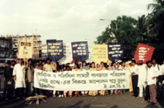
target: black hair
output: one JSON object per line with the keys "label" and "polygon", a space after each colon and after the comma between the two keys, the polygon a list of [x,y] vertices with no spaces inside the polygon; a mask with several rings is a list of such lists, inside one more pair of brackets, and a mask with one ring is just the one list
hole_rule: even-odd
{"label": "black hair", "polygon": [[30,60],[32,63],[32,59],[28,59],[28,63]]}
{"label": "black hair", "polygon": [[15,62],[17,61],[13,60],[10,62],[14,62],[17,63]]}
{"label": "black hair", "polygon": [[51,61],[50,58],[47,58],[46,61]]}
{"label": "black hair", "polygon": [[111,66],[114,66],[112,65],[116,62],[112,61]]}
{"label": "black hair", "polygon": [[39,60],[36,60],[35,63],[39,63]]}
{"label": "black hair", "polygon": [[46,63],[46,61],[44,60],[41,61]]}
{"label": "black hair", "polygon": [[131,63],[135,63],[136,65],[136,61],[134,60],[133,59]]}
{"label": "black hair", "polygon": [[103,60],[101,63],[102,64],[103,63],[104,64]]}
{"label": "black hair", "polygon": [[9,61],[7,61],[6,64],[11,65],[11,62]]}
{"label": "black hair", "polygon": [[148,66],[149,63],[152,63],[152,61],[150,60],[146,62],[147,66]]}

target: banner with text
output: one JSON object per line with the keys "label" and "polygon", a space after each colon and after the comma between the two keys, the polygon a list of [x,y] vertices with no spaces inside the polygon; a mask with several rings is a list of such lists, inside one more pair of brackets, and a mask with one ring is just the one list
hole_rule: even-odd
{"label": "banner with text", "polygon": [[60,60],[63,56],[63,41],[61,40],[47,40],[47,48],[48,58],[52,59],[50,60],[52,61],[56,61]]}
{"label": "banner with text", "polygon": [[143,63],[145,63],[150,60],[151,60],[153,53],[155,48],[144,44],[139,43],[137,47],[137,49],[134,56],[135,61],[138,63],[139,60],[143,60]]}
{"label": "banner with text", "polygon": [[109,43],[108,46],[108,56],[109,60],[117,62],[117,61],[122,59],[124,56],[124,48],[122,43]]}
{"label": "banner with text", "polygon": [[129,78],[130,72],[128,71],[68,71],[57,73],[50,72],[46,72],[41,70],[35,69],[34,78],[34,87],[37,88],[49,90],[69,91],[73,91],[92,90],[101,90],[120,89],[128,89],[129,87]]}
{"label": "banner with text", "polygon": [[76,61],[81,61],[81,62],[86,60],[87,58],[88,60],[88,45],[87,41],[83,41],[81,42],[73,42],[71,43],[72,47],[72,53],[73,59],[78,60]]}
{"label": "banner with text", "polygon": [[104,45],[98,44],[96,45],[92,45],[92,61],[94,61],[96,63],[100,63],[101,61],[106,62],[107,62],[108,58],[108,50],[107,45]]}

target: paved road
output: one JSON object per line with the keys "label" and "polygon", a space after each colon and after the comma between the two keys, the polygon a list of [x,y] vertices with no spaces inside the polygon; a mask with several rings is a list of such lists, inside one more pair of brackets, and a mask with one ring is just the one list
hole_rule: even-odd
{"label": "paved road", "polygon": [[146,101],[142,101],[142,99],[140,98],[136,98],[131,95],[133,94],[128,94],[124,95],[115,95],[109,96],[111,95],[106,96],[102,96],[90,97],[89,96],[85,97],[75,97],[69,98],[71,97],[63,98],[55,98],[51,97],[46,99],[47,103],[45,103],[42,101],[41,100],[40,105],[36,105],[35,102],[33,104],[29,105],[25,105],[25,101],[23,100],[16,101],[18,100],[16,100],[8,101],[8,103],[0,102],[0,107],[5,107],[10,108],[12,107],[17,108],[21,107],[26,108],[74,108],[85,108],[83,107],[92,108],[108,108],[112,107],[117,108],[137,108],[154,107],[160,107],[158,108],[164,107],[164,99],[163,99],[155,105],[152,105]]}

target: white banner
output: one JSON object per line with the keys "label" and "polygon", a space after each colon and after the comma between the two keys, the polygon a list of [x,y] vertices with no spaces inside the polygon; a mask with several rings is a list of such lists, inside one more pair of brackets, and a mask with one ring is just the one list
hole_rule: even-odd
{"label": "white banner", "polygon": [[69,91],[74,91],[93,90],[101,90],[120,89],[129,89],[129,76],[130,72],[128,71],[89,71],[67,71],[58,73],[48,72],[47,72],[40,70],[35,69],[34,78],[34,87],[37,88],[49,90]]}

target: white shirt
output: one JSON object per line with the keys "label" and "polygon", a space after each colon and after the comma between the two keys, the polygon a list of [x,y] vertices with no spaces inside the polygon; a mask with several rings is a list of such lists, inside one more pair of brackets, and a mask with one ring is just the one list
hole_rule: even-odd
{"label": "white shirt", "polygon": [[149,68],[147,70],[147,84],[149,85],[156,84],[156,78],[154,79],[152,79],[153,77],[158,77],[159,75],[159,70],[153,67]]}
{"label": "white shirt", "polygon": [[13,71],[13,75],[16,75],[15,88],[26,88],[25,79],[25,74],[24,67],[26,66],[22,65],[22,67],[20,64],[16,64],[14,67]]}
{"label": "white shirt", "polygon": [[152,64],[152,66],[154,69],[160,71],[158,72],[160,76],[161,74],[162,76],[162,70],[160,65],[156,64],[154,67]]}
{"label": "white shirt", "polygon": [[163,63],[160,67],[162,75],[163,73],[164,75],[164,65]]}
{"label": "white shirt", "polygon": [[146,64],[142,64],[144,65],[139,65],[138,68],[138,87],[143,86],[147,85],[145,83],[146,80],[147,74],[146,66],[147,68]]}
{"label": "white shirt", "polygon": [[134,73],[134,75],[138,75],[138,67],[139,66],[136,65],[132,66],[130,71],[132,75],[133,71]]}

